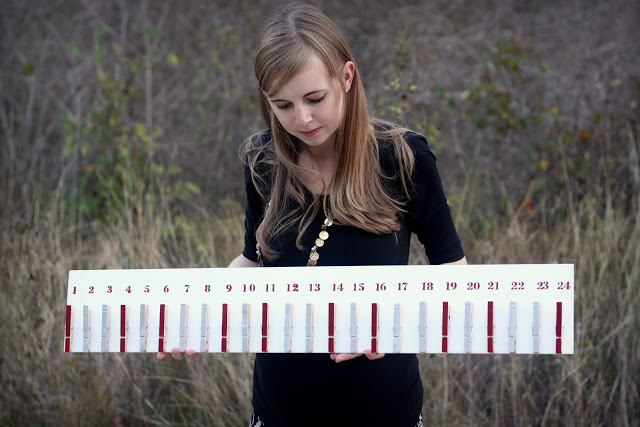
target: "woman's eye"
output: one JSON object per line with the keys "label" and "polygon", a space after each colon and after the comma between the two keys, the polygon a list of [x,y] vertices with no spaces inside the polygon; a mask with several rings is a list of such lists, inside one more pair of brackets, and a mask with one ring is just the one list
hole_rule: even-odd
{"label": "woman's eye", "polygon": [[289,104],[277,105],[276,107],[281,110],[285,110],[285,109],[289,108],[290,104],[288,103]]}
{"label": "woman's eye", "polygon": [[309,102],[314,103],[319,103],[323,101],[325,97],[326,96],[321,96],[323,97],[313,99],[309,99],[308,98]]}

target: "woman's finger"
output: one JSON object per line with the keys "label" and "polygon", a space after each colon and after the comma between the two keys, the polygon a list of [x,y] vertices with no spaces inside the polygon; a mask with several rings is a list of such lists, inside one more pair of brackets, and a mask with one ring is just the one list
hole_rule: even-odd
{"label": "woman's finger", "polygon": [[[188,349],[186,353],[184,352],[180,352],[178,348],[173,348],[170,353],[172,357],[177,360],[182,360],[186,356],[190,359],[195,359],[197,356],[197,352],[192,349]],[[167,352],[157,352],[157,359],[162,360],[166,358],[169,353]]]}
{"label": "woman's finger", "polygon": [[370,360],[374,360],[379,359],[385,356],[385,353],[375,353],[370,350],[364,350],[363,354]]}
{"label": "woman's finger", "polygon": [[362,355],[362,353],[332,353],[330,356],[332,360],[333,360],[337,363],[343,362],[358,357]]}

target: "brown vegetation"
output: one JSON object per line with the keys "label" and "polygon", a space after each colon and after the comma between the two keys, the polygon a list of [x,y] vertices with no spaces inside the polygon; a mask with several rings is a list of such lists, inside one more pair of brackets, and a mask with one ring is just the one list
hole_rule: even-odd
{"label": "brown vegetation", "polygon": [[[243,187],[237,148],[244,138],[260,128],[252,72],[252,50],[258,26],[279,1],[36,1],[6,0],[0,10],[0,349],[0,424],[149,424],[246,425],[250,410],[252,358],[233,355],[202,355],[194,361],[156,361],[155,355],[62,355],[60,349],[68,269],[224,266],[242,249]],[[575,355],[571,356],[421,356],[428,425],[639,425],[640,368],[640,130],[638,119],[640,96],[640,7],[635,0],[544,2],[440,1],[323,1],[313,1],[343,28],[356,55],[372,106],[378,114],[429,136],[470,263],[575,263],[576,271]],[[411,262],[426,262],[416,247]]]}

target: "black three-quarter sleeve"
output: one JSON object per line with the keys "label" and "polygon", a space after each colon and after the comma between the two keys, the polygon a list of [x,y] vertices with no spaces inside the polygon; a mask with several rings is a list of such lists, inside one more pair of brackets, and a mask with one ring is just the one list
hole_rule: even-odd
{"label": "black three-quarter sleeve", "polygon": [[436,164],[436,158],[429,148],[425,137],[415,133],[408,133],[406,137],[407,142],[413,150],[415,158],[415,164],[412,176],[412,196],[408,206],[407,222],[410,230],[416,234],[419,240],[423,245],[430,264],[435,265],[459,260],[464,257],[464,252],[453,222]]}
{"label": "black three-quarter sleeve", "polygon": [[[252,261],[257,262],[256,246],[256,230],[259,226],[264,214],[265,208],[265,203],[257,189],[252,177],[252,171],[245,161],[244,176],[244,180],[246,195],[245,222],[245,245],[242,253],[244,257]],[[268,194],[270,191],[270,181],[269,172],[271,172],[271,167],[267,159],[270,156],[265,152],[269,150],[258,150],[260,153],[252,152],[251,156],[258,156],[255,165],[257,172],[263,181],[259,181],[260,189],[263,194]],[[267,130],[253,136],[247,150],[252,151],[258,148],[263,148],[272,142],[271,132]]]}
{"label": "black three-quarter sleeve", "polygon": [[242,253],[244,257],[252,261],[257,262],[256,245],[256,230],[260,223],[264,209],[264,205],[251,177],[251,173],[249,167],[245,166],[244,176],[246,195],[245,222],[245,245]]}

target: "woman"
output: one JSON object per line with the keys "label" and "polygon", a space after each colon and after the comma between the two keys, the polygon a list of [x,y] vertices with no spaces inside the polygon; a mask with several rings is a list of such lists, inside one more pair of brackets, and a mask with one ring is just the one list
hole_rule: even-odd
{"label": "woman", "polygon": [[[244,152],[247,197],[245,249],[228,267],[343,265],[407,265],[411,232],[417,233],[432,264],[467,264],[449,211],[433,156],[423,136],[369,116],[365,94],[353,56],[341,32],[324,14],[309,5],[290,5],[281,8],[267,20],[258,42],[255,65],[262,117],[268,129],[248,139]],[[255,354],[252,425],[276,426],[295,425],[358,425],[421,426],[422,387],[416,355],[386,355],[365,351],[363,358],[358,354]],[[180,359],[185,356],[174,349],[173,356]],[[196,357],[191,349],[186,356]]]}

